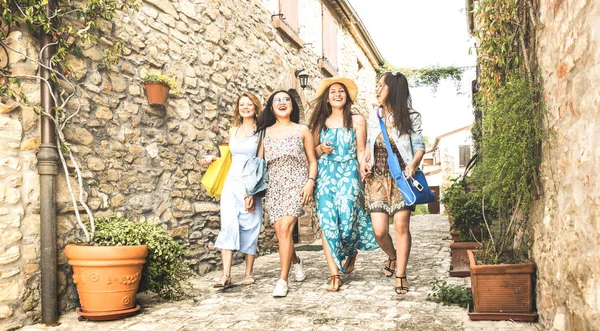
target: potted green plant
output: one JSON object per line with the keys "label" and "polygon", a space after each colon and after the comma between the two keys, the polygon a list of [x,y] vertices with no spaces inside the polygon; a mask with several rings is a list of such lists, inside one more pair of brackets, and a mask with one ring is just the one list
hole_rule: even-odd
{"label": "potted green plant", "polygon": [[135,305],[135,295],[139,292],[151,291],[168,300],[185,297],[184,287],[188,278],[193,274],[184,261],[184,250],[162,227],[157,220],[141,221],[134,221],[124,217],[114,216],[95,220],[95,233],[89,245],[67,245],[65,253],[73,270],[73,279],[77,287],[80,298],[81,308],[78,312],[79,315],[92,320],[109,320],[129,316],[141,308]]}
{"label": "potted green plant", "polygon": [[143,81],[145,85],[146,94],[150,105],[155,106],[164,106],[166,102],[170,90],[177,90],[178,86],[174,79],[165,75],[148,72],[144,75]]}
{"label": "potted green plant", "polygon": [[483,239],[485,226],[481,206],[482,196],[480,192],[467,189],[469,181],[473,181],[472,177],[464,179],[461,177],[453,180],[452,184],[445,190],[441,201],[444,205],[449,216],[451,232],[454,241],[450,244],[451,256],[450,276],[455,277],[467,277],[470,275],[469,268],[469,260],[467,254],[467,250],[477,248]]}

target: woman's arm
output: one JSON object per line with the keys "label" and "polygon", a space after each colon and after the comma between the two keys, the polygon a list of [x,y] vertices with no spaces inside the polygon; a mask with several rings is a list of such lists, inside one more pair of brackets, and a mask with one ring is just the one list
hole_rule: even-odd
{"label": "woman's arm", "polygon": [[412,159],[407,165],[405,170],[408,178],[412,177],[414,174],[416,169],[419,165],[425,153],[425,147],[424,140],[422,136],[422,122],[420,114],[417,112],[410,113],[412,125],[411,130],[411,147],[414,154]]}
{"label": "woman's arm", "polygon": [[309,169],[308,179],[302,190],[302,202],[305,206],[312,198],[313,191],[316,179],[317,173],[317,163],[314,144],[313,136],[310,131],[307,127],[303,125],[301,129],[301,136],[304,146],[306,156],[308,161]]}
{"label": "woman's arm", "polygon": [[366,122],[364,117],[360,114],[352,115],[352,122],[356,135],[357,155],[357,159],[359,163],[364,162],[367,134],[366,127]]}
{"label": "woman's arm", "polygon": [[[208,154],[201,156],[199,163],[203,166],[209,165],[213,162],[219,159],[219,157],[214,155]],[[231,144],[231,140],[234,135],[235,135],[235,131],[236,127],[232,127],[230,130],[229,135],[229,144]],[[218,148],[216,153],[220,155],[220,151]]]}

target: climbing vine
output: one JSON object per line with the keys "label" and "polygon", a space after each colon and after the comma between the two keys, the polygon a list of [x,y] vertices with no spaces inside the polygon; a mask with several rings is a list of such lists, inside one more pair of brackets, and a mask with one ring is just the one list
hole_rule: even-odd
{"label": "climbing vine", "polygon": [[[0,57],[5,54],[6,62],[0,69],[0,97],[8,100],[12,99],[48,117],[55,123],[58,152],[66,177],[70,177],[69,168],[74,169],[74,174],[78,181],[79,192],[77,196],[70,181],[66,181],[72,200],[77,220],[88,241],[93,238],[94,226],[94,218],[83,198],[83,185],[79,166],[62,131],[69,121],[79,113],[81,106],[81,95],[75,83],[77,78],[73,76],[66,60],[69,55],[78,56],[82,55],[82,47],[95,45],[101,37],[102,43],[108,46],[103,56],[101,67],[110,71],[110,66],[118,62],[124,50],[124,43],[101,32],[100,25],[114,18],[119,9],[138,9],[139,1],[90,0],[84,1],[62,0],[0,0]],[[24,28],[33,35],[45,34],[51,36],[51,42],[42,48],[36,58],[7,41],[13,31]],[[40,81],[47,86],[55,106],[52,113],[47,112],[38,105],[29,104],[21,85],[24,80]],[[50,72],[50,78],[46,79],[35,73],[25,73],[11,71],[9,56],[19,56]],[[84,225],[79,213],[78,203],[85,209],[89,217],[90,230]],[[44,62],[41,57],[51,47],[53,52],[48,62]],[[71,161],[67,167],[67,157]]]}
{"label": "climbing vine", "polygon": [[460,84],[463,74],[467,67],[444,66],[446,67],[435,66],[420,68],[397,68],[386,62],[380,69],[380,73],[391,71],[397,71],[403,73],[409,81],[412,87],[420,87],[429,86],[435,93],[439,85],[442,80],[449,80],[454,81],[457,91],[460,89]]}
{"label": "climbing vine", "polygon": [[478,40],[478,66],[479,70],[475,114],[476,122],[473,128],[473,135],[480,161],[475,170],[480,189],[492,202],[487,206],[482,203],[482,209],[496,208],[500,217],[491,229],[489,225],[490,241],[485,247],[487,262],[499,263],[510,254],[505,254],[516,249],[515,238],[521,237],[533,201],[539,192],[538,173],[541,161],[540,148],[543,131],[542,123],[544,108],[541,98],[540,82],[537,76],[535,57],[535,30],[537,6],[536,0],[481,0],[476,2],[474,10],[475,18],[475,34]]}

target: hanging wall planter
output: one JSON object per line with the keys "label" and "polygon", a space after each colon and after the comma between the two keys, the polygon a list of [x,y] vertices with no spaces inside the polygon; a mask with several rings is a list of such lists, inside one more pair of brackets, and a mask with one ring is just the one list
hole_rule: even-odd
{"label": "hanging wall planter", "polygon": [[145,85],[146,94],[150,105],[155,106],[165,106],[170,90],[177,90],[177,85],[173,78],[170,78],[164,75],[150,73],[146,73],[143,80]]}

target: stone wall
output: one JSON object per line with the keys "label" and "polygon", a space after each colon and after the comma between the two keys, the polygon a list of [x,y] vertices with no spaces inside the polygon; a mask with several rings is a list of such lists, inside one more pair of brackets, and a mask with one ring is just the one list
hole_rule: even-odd
{"label": "stone wall", "polygon": [[[320,56],[311,47],[297,48],[277,31],[271,23],[271,14],[260,0],[245,1],[189,0],[174,1],[146,0],[136,13],[120,13],[113,22],[102,22],[99,27],[103,36],[117,37],[127,41],[125,55],[118,65],[106,68],[99,64],[109,41],[101,37],[96,44],[82,44],[83,58],[69,57],[68,63],[81,95],[81,110],[65,131],[81,167],[85,190],[84,195],[96,217],[118,214],[139,218],[158,217],[173,236],[186,245],[188,261],[193,270],[201,274],[220,267],[220,256],[213,246],[220,227],[218,200],[207,195],[199,182],[204,172],[196,160],[205,153],[215,153],[219,142],[227,140],[232,118],[233,103],[239,92],[251,90],[264,101],[273,90],[293,88],[305,111],[323,74],[317,68],[316,59]],[[37,116],[29,109],[17,108],[0,112],[0,141],[5,147],[0,152],[0,322],[4,325],[28,324],[39,315],[39,182],[36,170],[35,152],[39,144],[39,125]],[[57,182],[60,305],[63,310],[76,306],[76,295],[62,248],[82,237],[74,216],[62,169]],[[361,89],[357,110],[366,111],[374,95],[375,71],[341,25],[339,35],[344,40],[339,54],[343,62],[339,74],[357,78]],[[147,70],[173,76],[182,88],[179,92],[171,92],[166,109],[149,107],[141,80]],[[39,48],[36,40],[17,30],[12,33],[9,43],[35,57]],[[275,233],[266,220],[259,241],[261,255],[276,250]],[[35,74],[37,67],[12,53],[10,59],[14,72]],[[294,69],[307,68],[311,85],[304,91],[297,85]],[[314,239],[319,225],[310,215],[302,220],[308,239]],[[23,89],[34,103],[39,102],[39,84],[25,81]],[[303,25],[321,24],[320,17],[304,16]],[[75,99],[68,105],[71,112],[78,107]]]}
{"label": "stone wall", "polygon": [[[0,325],[8,326],[31,322],[39,317],[39,286],[40,278],[39,251],[39,178],[36,168],[37,163],[36,152],[40,143],[38,118],[32,109],[20,106],[7,99],[1,99],[0,104],[0,190]],[[26,60],[26,56],[37,57],[37,41],[22,30],[15,29],[4,42],[15,51],[8,49],[8,60],[4,52],[0,52],[0,63],[8,64],[12,72],[33,75],[37,70],[37,65]],[[38,83],[31,81],[23,81],[20,89],[28,98],[32,104],[39,104],[40,95]]]}
{"label": "stone wall", "polygon": [[551,134],[543,149],[543,172],[544,196],[537,204],[532,220],[534,239],[533,256],[537,265],[537,305],[541,323],[547,330],[600,330],[600,194],[600,179],[598,168],[600,161],[600,148],[598,134],[600,130],[600,37],[598,26],[600,19],[600,4],[593,0],[581,0],[565,1],[540,1],[540,17],[537,53],[544,85],[544,97],[548,112],[548,124]]}

